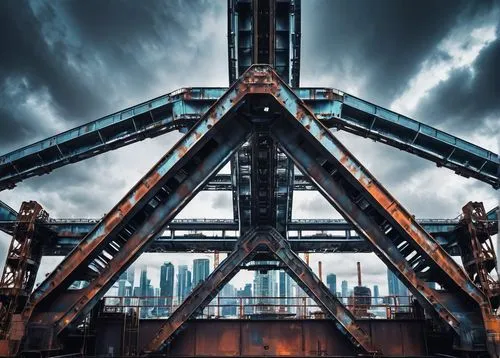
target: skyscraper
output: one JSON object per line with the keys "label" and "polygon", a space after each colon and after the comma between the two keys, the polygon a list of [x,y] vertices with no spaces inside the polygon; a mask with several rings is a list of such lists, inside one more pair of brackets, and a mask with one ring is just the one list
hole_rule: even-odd
{"label": "skyscraper", "polygon": [[169,262],[165,262],[160,269],[160,291],[159,296],[162,297],[158,305],[163,306],[159,311],[160,315],[166,315],[170,313],[173,302],[174,290],[174,265]]}
{"label": "skyscraper", "polygon": [[126,279],[122,279],[120,275],[120,278],[118,282],[118,296],[121,297],[125,297],[126,295],[126,283],[127,283]]}
{"label": "skyscraper", "polygon": [[[264,305],[274,304],[275,299],[270,299],[265,297],[276,297],[278,292],[277,275],[277,270],[269,270],[264,273],[257,271],[256,270],[254,280],[254,293],[257,298],[255,303],[263,304],[263,307],[256,307],[257,311],[262,312],[268,310],[269,306]],[[269,263],[268,261],[263,263]]]}
{"label": "skyscraper", "polygon": [[336,275],[332,273],[327,275],[327,285],[330,291],[335,295],[336,295],[337,290],[336,279]]}
{"label": "skyscraper", "polygon": [[378,304],[379,294],[379,287],[378,285],[374,285],[373,290],[373,302],[374,304]]}
{"label": "skyscraper", "polygon": [[193,279],[192,286],[195,287],[201,282],[205,280],[208,276],[210,272],[209,265],[209,259],[204,258],[202,259],[195,259],[193,262]]}
{"label": "skyscraper", "polygon": [[141,268],[138,296],[142,298],[138,299],[140,300],[140,317],[145,319],[148,315],[148,311],[150,310],[149,303],[150,305],[149,299],[147,299],[143,298],[148,296],[150,292],[149,288],[150,286],[150,281],[147,277],[147,266],[145,266]]}
{"label": "skyscraper", "polygon": [[147,270],[147,266],[143,266],[145,267],[142,267],[140,277],[140,282],[139,286],[140,290],[140,295],[141,297],[145,297],[148,296],[148,285]]}
{"label": "skyscraper", "polygon": [[279,274],[279,296],[282,297],[280,304],[286,306],[286,311],[290,311],[290,305],[291,307],[293,292],[292,294],[293,287],[292,285],[293,281],[289,275],[284,271],[280,271]]}
{"label": "skyscraper", "polygon": [[135,268],[136,267],[132,266],[128,268],[126,272],[126,279],[130,284],[132,286],[134,285],[135,273]]}
{"label": "skyscraper", "polygon": [[219,299],[221,303],[222,307],[221,312],[222,316],[236,316],[238,304],[238,300],[235,298],[237,294],[235,287],[228,282],[223,288],[220,294],[220,298]]}
{"label": "skyscraper", "polygon": [[389,269],[387,270],[388,284],[388,292],[390,296],[399,295],[399,281],[395,275]]}
{"label": "skyscraper", "polygon": [[188,270],[188,266],[186,265],[179,265],[177,278],[178,282],[177,291],[177,295],[179,303],[181,303],[187,297],[191,290],[191,271]]}
{"label": "skyscraper", "polygon": [[341,290],[344,303],[348,302],[347,301],[348,295],[349,297],[348,282],[345,280],[343,280],[341,284]]}
{"label": "skyscraper", "polygon": [[243,297],[244,312],[242,312],[246,315],[252,314],[253,312],[253,307],[249,305],[251,303],[252,291],[252,284],[246,284],[244,288],[237,291],[237,296],[239,297]]}
{"label": "skyscraper", "polygon": [[390,296],[397,296],[399,301],[399,305],[409,305],[409,292],[405,285],[401,282],[393,272],[388,269],[387,271],[388,279],[388,287]]}

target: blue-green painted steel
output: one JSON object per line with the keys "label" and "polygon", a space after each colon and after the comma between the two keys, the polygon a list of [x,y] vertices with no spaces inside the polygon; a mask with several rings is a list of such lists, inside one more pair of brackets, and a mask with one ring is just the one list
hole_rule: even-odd
{"label": "blue-green painted steel", "polygon": [[[45,174],[54,169],[150,137],[154,137],[175,130],[188,128],[225,92],[225,88],[186,88],[127,109],[4,155],[0,157],[0,190],[12,187],[17,183],[32,176]],[[329,88],[301,88],[293,90],[309,107],[318,119],[329,127],[336,127],[364,137],[368,137],[432,161],[438,165],[449,168],[462,175],[473,177],[489,184],[496,188],[500,185],[500,158],[497,154],[432,127],[339,91]]]}

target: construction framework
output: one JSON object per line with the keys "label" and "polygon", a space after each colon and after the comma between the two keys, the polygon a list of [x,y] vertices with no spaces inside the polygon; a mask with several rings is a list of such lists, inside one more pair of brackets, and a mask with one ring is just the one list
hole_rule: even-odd
{"label": "construction framework", "polygon": [[[13,236],[0,288],[2,302],[0,356],[12,356],[34,352],[49,356],[75,352],[75,347],[67,342],[68,332],[77,330],[114,282],[145,251],[217,250],[231,252],[162,325],[141,354],[148,355],[168,355],[168,348],[180,329],[189,324],[235,274],[250,261],[278,261],[287,272],[322,309],[338,331],[352,346],[352,354],[391,355],[390,351],[374,343],[373,337],[358,324],[355,317],[321,282],[295,252],[374,252],[404,284],[436,325],[436,330],[453,337],[453,349],[472,355],[500,355],[499,285],[492,275],[497,262],[490,238],[498,232],[498,208],[487,213],[481,203],[467,203],[462,220],[416,220],[332,134],[331,128],[345,130],[406,151],[498,188],[500,184],[500,161],[498,155],[429,126],[334,89],[299,87],[300,59],[300,0],[262,0],[228,2],[230,88],[185,88],[103,118],[0,157],[0,189],[13,188],[19,181],[142,139],[181,129],[185,134],[101,220],[51,220],[38,203],[24,203],[18,214],[6,205],[0,205],[0,228]],[[173,220],[183,207],[201,190],[231,190],[233,195],[234,220]],[[291,213],[294,190],[318,190],[346,221],[332,220],[293,221]],[[34,280],[42,254],[68,254],[53,272],[34,290]],[[200,236],[176,237],[176,229],[220,230],[221,238],[206,240]],[[342,230],[344,235],[309,238],[299,233],[295,238],[289,232],[305,230]],[[231,163],[231,175],[217,175],[226,163]],[[461,255],[465,270],[450,256]],[[225,235],[227,230],[239,232],[233,237]],[[168,229],[170,237],[161,236]]]}

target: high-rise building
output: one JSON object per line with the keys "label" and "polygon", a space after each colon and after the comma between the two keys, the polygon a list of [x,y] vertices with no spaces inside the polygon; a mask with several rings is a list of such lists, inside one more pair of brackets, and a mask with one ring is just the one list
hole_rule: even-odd
{"label": "high-rise building", "polygon": [[126,270],[126,275],[125,279],[129,282],[132,287],[133,287],[134,283],[135,275],[135,268],[133,265]]}
{"label": "high-rise building", "polygon": [[193,262],[193,279],[192,286],[195,287],[201,282],[203,282],[208,276],[210,272],[209,265],[210,267],[209,260],[209,259],[204,258],[202,259],[195,259]]}
{"label": "high-rise building", "polygon": [[179,265],[178,268],[178,272],[177,279],[178,283],[177,290],[177,295],[179,303],[181,303],[189,294],[191,290],[191,271],[188,270],[188,266],[186,265]]}
{"label": "high-rise building", "polygon": [[387,271],[388,279],[388,288],[390,296],[396,296],[398,300],[399,305],[409,305],[409,292],[407,288],[397,277],[393,272],[388,269]]}
{"label": "high-rise building", "polygon": [[140,302],[140,317],[145,319],[148,315],[149,310],[150,311],[151,307],[149,307],[151,303],[149,299],[144,297],[149,296],[150,292],[150,281],[147,276],[147,265],[141,268],[138,294]]}
{"label": "high-rise building", "polygon": [[327,278],[327,285],[330,291],[335,295],[336,295],[337,285],[337,280],[336,275],[332,273],[333,274],[328,274],[326,278]]}
{"label": "high-rise building", "polygon": [[235,287],[228,283],[223,288],[220,294],[219,300],[222,306],[221,311],[221,315],[226,317],[229,316],[236,316],[237,313],[238,301],[236,298],[237,293]]}
{"label": "high-rise building", "polygon": [[171,313],[173,301],[174,291],[174,265],[169,262],[165,262],[160,269],[160,284],[159,282],[160,290],[159,295],[161,298],[158,303],[161,308],[159,311],[159,315],[167,315]]}
{"label": "high-rise building", "polygon": [[140,291],[140,296],[143,297],[149,296],[148,295],[148,285],[147,270],[147,266],[145,266],[141,269],[140,280],[140,285],[139,283]]}
{"label": "high-rise building", "polygon": [[399,295],[399,281],[396,276],[388,268],[387,272],[388,282],[388,290],[389,296],[392,296]]}
{"label": "high-rise building", "polygon": [[373,302],[374,304],[378,304],[379,300],[379,287],[378,285],[374,285],[373,290]]}
{"label": "high-rise building", "polygon": [[346,280],[343,280],[341,283],[341,290],[344,303],[346,303],[349,296],[348,283]]}
{"label": "high-rise building", "polygon": [[[269,311],[269,306],[265,305],[275,304],[275,298],[266,298],[269,297],[276,297],[278,292],[277,271],[275,270],[269,270],[264,273],[257,271],[256,270],[254,280],[254,289],[253,289],[256,299],[255,303],[262,304],[262,307],[258,307],[258,312],[264,312]],[[269,263],[268,261],[263,263]]]}
{"label": "high-rise building", "polygon": [[279,271],[279,296],[284,298],[280,298],[280,304],[286,308],[286,311],[290,311],[290,306],[292,305],[293,295],[293,287],[292,285],[293,281],[289,275],[284,271]]}
{"label": "high-rise building", "polygon": [[239,297],[243,297],[247,298],[252,296],[252,284],[245,284],[244,288],[237,291],[237,296]]}
{"label": "high-rise building", "polygon": [[120,275],[120,278],[118,282],[118,296],[121,297],[125,297],[126,295],[126,287],[127,281],[126,279],[122,279]]}
{"label": "high-rise building", "polygon": [[244,307],[244,312],[242,312],[246,315],[252,314],[253,312],[253,307],[251,306],[252,298],[252,284],[246,284],[244,288],[237,291],[237,296],[242,298],[243,302],[242,303]]}

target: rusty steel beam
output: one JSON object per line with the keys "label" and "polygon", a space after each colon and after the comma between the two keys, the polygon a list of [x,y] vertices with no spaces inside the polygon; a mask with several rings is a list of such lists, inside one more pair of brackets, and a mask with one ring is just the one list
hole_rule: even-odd
{"label": "rusty steel beam", "polygon": [[159,352],[170,343],[176,333],[186,322],[190,318],[202,310],[214,298],[227,282],[229,282],[237,273],[241,265],[250,260],[255,253],[253,249],[262,241],[263,236],[258,234],[255,229],[250,229],[240,240],[235,250],[223,260],[217,268],[203,281],[199,284],[173,313],[169,317],[147,345],[147,347],[143,353],[148,354]]}
{"label": "rusty steel beam", "polygon": [[336,297],[332,295],[308,267],[290,248],[286,240],[273,228],[263,228],[257,229],[253,228],[241,239],[235,249],[211,274],[204,282],[197,286],[173,314],[168,318],[148,345],[145,354],[158,354],[169,344],[182,326],[192,317],[203,310],[222,288],[241,269],[242,265],[251,260],[256,254],[269,252],[273,254],[275,258],[283,262],[285,268],[297,282],[331,318],[335,320],[336,326],[360,352],[373,354],[377,353],[372,347],[370,338],[359,326],[355,321],[354,317]]}
{"label": "rusty steel beam", "polygon": [[[418,277],[412,267],[398,250],[396,245],[387,238],[385,234],[356,204],[349,196],[343,187],[331,180],[320,164],[316,162],[315,158],[297,146],[294,139],[287,140],[283,138],[285,132],[275,127],[275,135],[280,136],[283,149],[288,152],[295,162],[299,169],[307,173],[314,174],[316,182],[320,185],[321,191],[326,198],[347,220],[352,222],[357,231],[371,244],[372,249],[377,255],[391,270],[395,271],[412,293],[430,312],[435,312],[441,319],[449,324],[457,333],[461,334],[459,319],[440,297],[438,293],[431,289],[428,283]],[[290,131],[290,127],[286,127],[286,131]]]}
{"label": "rusty steel beam", "polygon": [[[30,304],[23,314],[33,327],[42,323],[53,328],[56,335],[79,316],[88,312],[91,308],[126,268],[133,262],[160,231],[226,162],[235,151],[250,136],[250,125],[246,120],[238,118],[230,120],[246,92],[235,86],[230,89],[204,116],[134,187],[79,244],[38,288],[32,295]],[[73,282],[82,280],[88,282],[88,286],[75,294],[65,291]],[[52,344],[50,336],[46,342],[30,341],[28,334],[25,346],[29,348],[32,343],[35,349],[45,349]]]}
{"label": "rusty steel beam", "polygon": [[9,337],[9,327],[13,314],[19,314],[24,308],[28,298],[34,287],[36,277],[42,256],[42,244],[37,234],[36,222],[46,220],[48,215],[41,205],[34,201],[22,203],[20,211],[17,215],[17,219],[2,276],[0,282],[0,338],[3,340]]}
{"label": "rusty steel beam", "polygon": [[366,353],[367,352],[371,354],[380,353],[380,348],[373,347],[370,337],[365,333],[355,321],[354,316],[314,273],[304,261],[291,249],[289,244],[276,229],[268,229],[269,238],[268,245],[273,253],[284,265],[286,271],[296,282],[323,310],[328,316],[336,321],[336,326],[351,342],[355,347]]}
{"label": "rusty steel beam", "polygon": [[[485,324],[483,333],[489,330],[488,325],[493,320],[491,307],[483,292],[477,288],[462,270],[433,238],[422,229],[415,220],[376,180],[318,120],[305,104],[282,82],[265,91],[276,99],[290,114],[289,119],[278,120],[272,125],[276,138],[282,144],[288,141],[288,148],[284,145],[285,152],[292,157],[296,165],[318,185],[321,191],[325,194],[324,186],[330,183],[333,176],[337,180],[344,180],[343,186],[351,191],[343,196],[351,198],[350,202],[339,206],[339,196],[330,197],[330,202],[335,203],[340,212],[355,223],[352,213],[353,209],[360,209],[361,217],[363,211],[369,211],[373,217],[379,219],[376,223],[383,232],[384,236],[389,236],[400,252],[402,261],[393,263],[392,267],[408,262],[409,272],[422,277],[427,276],[447,289],[458,291],[462,296],[462,308],[466,308],[472,302],[482,318]],[[470,327],[463,325],[459,332],[466,349],[474,349],[474,332],[470,333]],[[457,330],[459,322],[454,319],[450,312],[445,312],[443,318],[450,317],[449,324]],[[330,176],[330,180],[319,181],[318,176],[325,172]],[[371,226],[367,221],[365,227],[357,225],[361,233]],[[476,327],[478,319],[472,313],[471,323]],[[303,155],[310,154],[309,162],[304,161]],[[434,295],[429,291],[427,296],[432,299]],[[296,146],[293,154],[289,146]],[[464,321],[470,323],[468,317]],[[301,155],[296,154],[302,149]],[[455,314],[462,316],[460,311]],[[280,123],[285,123],[280,128]]]}

